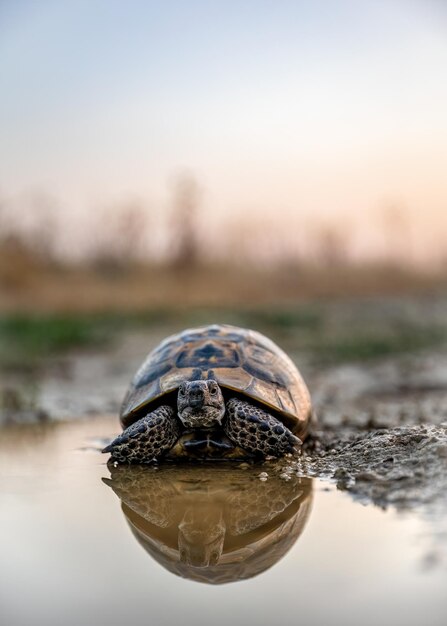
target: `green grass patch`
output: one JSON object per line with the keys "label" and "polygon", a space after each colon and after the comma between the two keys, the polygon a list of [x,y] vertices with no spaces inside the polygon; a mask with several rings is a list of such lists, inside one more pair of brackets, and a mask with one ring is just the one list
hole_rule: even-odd
{"label": "green grass patch", "polygon": [[54,351],[65,350],[74,346],[88,344],[96,340],[95,325],[87,320],[74,317],[28,317],[20,316],[0,319],[0,340],[7,345],[13,346],[21,352],[33,354],[42,353],[46,354]]}
{"label": "green grass patch", "polygon": [[307,307],[295,307],[297,308],[273,309],[262,308],[256,309],[221,309],[217,310],[209,309],[198,309],[175,313],[175,319],[172,315],[165,318],[179,325],[192,326],[197,326],[214,323],[229,324],[253,329],[270,334],[282,335],[297,331],[315,331],[322,327],[324,319],[320,312]]}
{"label": "green grass patch", "polygon": [[0,317],[0,364],[1,368],[15,367],[32,369],[47,358],[77,348],[88,348],[101,349],[114,342],[120,335],[133,329],[166,329],[166,334],[183,328],[211,323],[228,323],[257,329],[269,336],[287,351],[304,352],[316,363],[354,361],[384,357],[428,348],[444,343],[447,338],[447,327],[409,323],[403,315],[397,324],[396,319],[378,318],[373,326],[359,315],[355,322],[348,327],[342,322],[335,323],[325,306],[314,306],[245,310],[202,309],[190,310],[161,309],[144,312],[71,315],[9,315]]}
{"label": "green grass patch", "polygon": [[342,336],[330,336],[310,341],[307,348],[316,361],[331,362],[343,362],[367,360],[400,354],[415,352],[444,343],[447,338],[447,330],[443,328],[422,328],[414,327],[371,335],[357,331],[347,337],[344,332]]}
{"label": "green grass patch", "polygon": [[158,328],[164,325],[182,324],[186,322],[185,314],[171,310],[160,310],[130,313],[56,314],[36,315],[8,315],[0,317],[0,365],[3,369],[8,368],[33,369],[42,361],[49,357],[65,353],[76,348],[103,348],[113,343],[120,334],[133,329]]}
{"label": "green grass patch", "polygon": [[94,346],[101,346],[113,341],[116,334],[132,327],[145,327],[159,324],[167,317],[161,312],[147,313],[125,314],[60,315],[8,315],[0,318],[0,361],[4,363],[8,356],[29,357],[44,357],[63,352],[77,347]]}
{"label": "green grass patch", "polygon": [[321,313],[313,309],[304,308],[270,310],[264,309],[250,311],[239,314],[239,319],[244,326],[272,329],[281,332],[285,332],[298,330],[315,331],[319,330],[323,326],[324,319]]}

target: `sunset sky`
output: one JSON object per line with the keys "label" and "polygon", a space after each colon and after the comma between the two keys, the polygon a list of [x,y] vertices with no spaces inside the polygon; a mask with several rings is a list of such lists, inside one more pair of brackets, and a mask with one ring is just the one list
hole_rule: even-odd
{"label": "sunset sky", "polygon": [[185,170],[195,175],[202,189],[202,208],[214,229],[224,220],[250,215],[296,227],[305,216],[349,222],[361,228],[360,246],[374,246],[365,225],[385,206],[397,206],[408,214],[418,253],[447,243],[447,4],[441,0],[318,0],[314,2],[250,0],[201,1],[29,0],[2,0],[0,7],[0,195],[20,208],[22,198],[36,190],[51,193],[69,217],[127,198],[138,198],[162,213],[169,203],[173,178]]}

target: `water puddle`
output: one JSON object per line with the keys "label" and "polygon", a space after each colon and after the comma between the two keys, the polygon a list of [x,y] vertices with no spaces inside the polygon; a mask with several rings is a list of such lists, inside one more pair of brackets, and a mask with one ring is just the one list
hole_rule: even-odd
{"label": "water puddle", "polygon": [[157,469],[119,466],[111,470],[111,479],[103,479],[122,501],[122,511],[135,538],[152,557],[169,571],[192,580],[218,584],[251,578],[271,567],[284,556],[301,535],[311,511],[312,493],[312,479],[295,477],[287,482],[274,475],[267,481],[260,480],[260,468],[191,467],[165,466]]}
{"label": "water puddle", "polygon": [[97,418],[87,421],[4,429],[0,434],[0,621],[7,626],[67,624],[173,624],[316,625],[345,624],[440,625],[445,623],[447,571],[442,567],[427,567],[427,552],[430,546],[424,521],[409,513],[402,515],[358,503],[329,483],[291,475],[286,477],[248,465],[141,468],[109,467],[96,449],[98,437],[110,437],[118,430],[115,419]]}

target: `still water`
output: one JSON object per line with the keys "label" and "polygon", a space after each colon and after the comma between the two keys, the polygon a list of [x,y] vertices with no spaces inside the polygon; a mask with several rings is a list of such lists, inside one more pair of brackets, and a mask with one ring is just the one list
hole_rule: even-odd
{"label": "still water", "polygon": [[284,625],[445,625],[447,612],[447,570],[424,566],[428,546],[425,524],[415,515],[404,516],[359,504],[327,483],[295,477],[287,481],[272,473],[264,482],[258,477],[263,467],[109,468],[94,446],[95,438],[110,437],[118,431],[116,420],[103,418],[41,427],[8,428],[0,432],[0,622],[2,626],[70,624],[251,625],[277,624]]}

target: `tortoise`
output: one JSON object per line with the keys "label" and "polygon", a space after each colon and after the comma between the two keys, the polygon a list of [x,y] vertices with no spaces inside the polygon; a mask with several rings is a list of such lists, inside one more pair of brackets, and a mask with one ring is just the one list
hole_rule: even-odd
{"label": "tortoise", "polygon": [[149,354],[135,375],[121,407],[120,418],[124,431],[102,451],[110,454],[113,461],[127,463],[148,463],[162,458],[252,458],[279,457],[297,450],[307,433],[311,411],[311,404],[308,389],[293,362],[275,343],[257,331],[226,325],[214,325],[185,330],[166,338]]}
{"label": "tortoise", "polygon": [[122,511],[134,536],[144,549],[159,563],[174,574],[203,583],[220,584],[251,578],[271,567],[284,556],[301,534],[310,515],[312,502],[312,479],[298,477],[295,472],[285,481],[275,467],[265,482],[260,479],[260,466],[214,466],[212,473],[206,465],[180,466],[176,464],[164,464],[156,468],[134,465],[110,464],[110,478],[101,478],[121,500]]}

